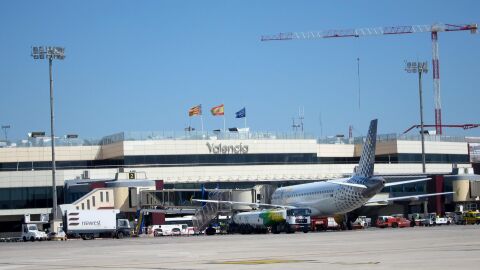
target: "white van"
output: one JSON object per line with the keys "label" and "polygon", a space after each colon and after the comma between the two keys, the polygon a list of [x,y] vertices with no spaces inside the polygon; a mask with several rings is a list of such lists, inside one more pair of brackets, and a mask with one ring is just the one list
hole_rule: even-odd
{"label": "white van", "polygon": [[163,225],[153,225],[151,229],[153,233],[154,237],[163,236],[170,236],[187,235],[189,234],[188,225],[186,224],[165,224]]}

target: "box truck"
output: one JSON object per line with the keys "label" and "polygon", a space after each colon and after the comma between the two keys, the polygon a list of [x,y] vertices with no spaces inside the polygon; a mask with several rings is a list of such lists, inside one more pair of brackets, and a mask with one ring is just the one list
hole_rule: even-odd
{"label": "box truck", "polygon": [[63,224],[65,233],[70,237],[80,237],[85,240],[88,239],[93,239],[96,237],[112,237],[120,239],[126,236],[130,236],[130,232],[131,228],[128,219],[117,219],[118,210],[112,209],[106,210],[67,210],[65,211]]}

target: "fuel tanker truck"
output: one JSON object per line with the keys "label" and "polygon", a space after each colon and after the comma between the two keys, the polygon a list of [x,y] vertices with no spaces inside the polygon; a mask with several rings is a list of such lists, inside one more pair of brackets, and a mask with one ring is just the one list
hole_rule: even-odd
{"label": "fuel tanker truck", "polygon": [[243,234],[260,233],[265,233],[270,232],[277,234],[282,232],[289,233],[293,233],[296,231],[302,231],[306,234],[309,230],[310,226],[310,220],[311,210],[304,208],[296,208],[292,209],[275,209],[256,211],[235,213],[232,217],[228,229],[228,233],[239,233]]}

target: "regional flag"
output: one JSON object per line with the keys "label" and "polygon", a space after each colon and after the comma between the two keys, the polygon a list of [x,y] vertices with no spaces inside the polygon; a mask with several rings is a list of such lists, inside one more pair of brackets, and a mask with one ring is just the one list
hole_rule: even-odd
{"label": "regional flag", "polygon": [[193,107],[189,109],[188,113],[189,115],[189,117],[200,115],[202,115],[201,104],[198,105]]}
{"label": "regional flag", "polygon": [[223,116],[224,114],[224,104],[221,104],[221,105],[213,107],[211,110],[212,115],[215,116]]}
{"label": "regional flag", "polygon": [[234,114],[236,114],[236,118],[242,118],[246,117],[246,111],[245,107],[239,111]]}

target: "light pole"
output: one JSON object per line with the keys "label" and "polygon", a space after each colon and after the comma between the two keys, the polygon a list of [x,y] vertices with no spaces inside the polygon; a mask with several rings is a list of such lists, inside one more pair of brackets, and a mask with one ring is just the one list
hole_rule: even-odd
{"label": "light pole", "polygon": [[428,63],[426,62],[409,62],[405,61],[406,65],[405,70],[409,73],[418,73],[419,77],[419,94],[420,112],[420,116],[421,136],[422,158],[422,172],[426,174],[425,160],[425,156],[424,133],[423,110],[422,86],[422,73],[427,73],[428,71]]}
{"label": "light pole", "polygon": [[[64,53],[65,49],[63,47],[39,46],[33,46],[32,49],[32,56],[35,60],[39,59],[41,60],[48,59],[49,63],[50,94],[50,113],[51,135],[52,168],[52,213],[54,221],[58,220],[57,211],[57,203],[56,180],[56,173],[55,152],[54,129],[54,109],[53,90],[53,86],[52,65],[53,59],[63,60],[65,57]],[[53,228],[54,231],[57,228]]]}
{"label": "light pole", "polygon": [[0,127],[4,130],[5,142],[6,143],[8,142],[7,129],[8,129],[12,127],[9,125],[3,125]]}

